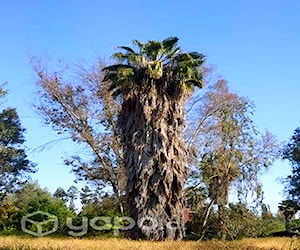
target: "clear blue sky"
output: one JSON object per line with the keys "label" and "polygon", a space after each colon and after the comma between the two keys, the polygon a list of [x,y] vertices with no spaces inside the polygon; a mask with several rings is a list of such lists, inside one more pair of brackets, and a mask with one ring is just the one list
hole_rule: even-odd
{"label": "clear blue sky", "polygon": [[[11,0],[1,2],[0,15],[0,82],[8,81],[9,94],[7,104],[17,108],[23,124],[27,129],[26,135],[28,149],[34,149],[56,138],[55,133],[49,128],[43,125],[41,120],[29,106],[36,98],[35,93],[34,76],[28,59],[32,56],[51,56],[54,60],[63,58],[68,62],[83,60],[93,64],[100,57],[108,58],[116,45],[130,45],[133,39],[144,41],[151,39],[159,40],[173,35],[178,36],[183,50],[198,51],[207,55],[207,63],[215,66],[218,73],[227,79],[232,90],[253,100],[256,105],[255,122],[261,130],[268,129],[276,135],[279,140],[287,140],[300,123],[299,105],[300,89],[299,85],[300,57],[300,2],[296,0],[285,1],[275,0],[218,0],[154,0],[100,1],[94,0],[80,1],[76,0],[24,1]],[[67,189],[75,178],[63,164],[61,159],[64,155],[74,153],[74,148],[65,141],[43,151],[29,151],[29,158],[39,164],[39,172],[32,177],[38,179],[41,185],[53,192],[59,185]],[[286,176],[289,172],[289,165],[279,161],[262,178],[264,185],[266,200],[274,212],[277,208],[277,204],[281,199],[282,185],[276,182],[276,178]]]}

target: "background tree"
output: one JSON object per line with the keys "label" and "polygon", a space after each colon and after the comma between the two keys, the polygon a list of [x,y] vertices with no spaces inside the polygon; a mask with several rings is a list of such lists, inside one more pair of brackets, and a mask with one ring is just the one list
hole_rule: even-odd
{"label": "background tree", "polygon": [[[58,217],[59,223],[59,232],[63,233],[65,229],[66,219],[68,217],[75,217],[75,214],[70,210],[67,207],[61,199],[53,197],[47,190],[43,189],[36,183],[32,183],[28,182],[28,183],[21,185],[20,189],[14,193],[7,196],[4,205],[0,205],[0,218],[3,218],[4,220],[0,222],[0,229],[15,230],[21,231],[21,218],[26,215],[34,212],[41,211],[49,213]],[[31,230],[35,230],[34,226]],[[44,228],[46,232],[47,228]]]}
{"label": "background tree", "polygon": [[293,200],[285,200],[281,202],[279,206],[279,212],[280,210],[283,214],[285,219],[285,223],[286,233],[292,233],[290,225],[292,220],[296,218],[295,217],[296,214],[300,209],[299,205]]}
{"label": "background tree", "polygon": [[285,191],[287,195],[288,199],[281,202],[279,206],[279,210],[283,213],[285,219],[286,227],[286,232],[290,234],[292,230],[291,223],[294,218],[296,213],[299,211],[300,207],[299,208],[300,200],[300,142],[300,128],[296,128],[292,136],[287,143],[283,146],[282,153],[282,159],[287,160],[290,162],[292,169],[291,174],[286,177],[284,181],[285,185]]}
{"label": "background tree", "polygon": [[299,204],[300,202],[300,128],[296,128],[293,135],[290,139],[289,142],[284,145],[282,152],[282,158],[289,161],[291,165],[292,169],[291,174],[286,177],[285,181],[286,187],[285,185],[285,190],[289,198]]}
{"label": "background tree", "polygon": [[[0,177],[0,203],[7,194],[15,191],[21,183],[25,181],[29,176],[30,173],[34,173],[36,171],[35,164],[30,162],[25,151],[24,144],[25,140],[24,136],[25,130],[22,126],[16,110],[17,109],[11,108],[5,108],[0,113]],[[0,87],[0,97],[5,95],[5,91]]]}
{"label": "background tree", "polygon": [[[38,97],[40,97],[35,106],[44,119],[47,124],[51,124],[56,131],[60,134],[66,134],[76,143],[81,147],[81,154],[77,154],[65,160],[66,164],[71,166],[73,171],[77,176],[79,180],[84,180],[103,188],[102,190],[113,193],[117,200],[122,214],[124,210],[121,197],[124,195],[124,176],[122,154],[119,139],[116,135],[116,118],[119,108],[118,102],[113,99],[108,88],[108,84],[102,81],[102,63],[92,68],[87,70],[80,66],[75,69],[70,67],[68,72],[62,65],[57,72],[49,72],[48,67],[40,62],[34,60],[33,67],[38,76],[37,84],[39,88]],[[70,71],[74,78],[69,79],[68,75]]]}
{"label": "background tree", "polygon": [[65,203],[67,203],[69,199],[67,192],[61,187],[58,187],[54,193],[53,195],[55,198],[59,198],[60,199]]}
{"label": "background tree", "polygon": [[[251,118],[253,111],[253,104],[247,99],[230,92],[225,81],[219,80],[213,85],[208,90],[200,99],[196,115],[201,118],[190,127],[189,143],[198,149],[196,165],[194,169],[199,184],[203,183],[207,190],[210,201],[205,212],[209,213],[214,203],[218,206],[218,220],[220,237],[226,237],[228,218],[225,207],[228,203],[228,195],[231,188],[236,185],[240,201],[245,200],[249,191],[256,192],[261,195],[261,185],[258,178],[259,174],[271,165],[278,155],[277,145],[273,135],[268,132],[262,135],[256,129]],[[203,220],[203,228],[207,221]],[[203,218],[208,218],[207,213]]]}
{"label": "background tree", "polygon": [[14,218],[16,214],[18,214],[20,209],[15,205],[11,198],[11,195],[9,195],[5,197],[5,198],[0,204],[0,231],[6,231],[15,229],[16,226],[16,222]]}
{"label": "background tree", "polygon": [[67,195],[69,199],[69,208],[73,211],[75,211],[75,201],[78,197],[78,194],[79,192],[76,186],[72,185],[67,191]]}
{"label": "background tree", "polygon": [[[185,183],[188,169],[187,152],[183,139],[184,117],[184,105],[187,98],[191,93],[195,86],[202,87],[202,76],[201,67],[203,63],[204,56],[196,52],[188,53],[181,53],[177,43],[179,38],[171,37],[161,41],[151,41],[144,43],[135,40],[136,50],[123,46],[119,47],[123,52],[114,53],[113,57],[117,60],[115,64],[104,69],[105,75],[104,80],[111,84],[110,88],[114,96],[121,98],[122,106],[118,120],[118,133],[121,137],[122,148],[124,153],[124,164],[127,176],[127,202],[131,217],[142,223],[131,232],[132,237],[137,238],[144,237],[155,240],[168,239],[181,239],[183,235],[183,187]],[[153,219],[157,223],[150,223]]]}
{"label": "background tree", "polygon": [[94,201],[95,196],[89,186],[84,186],[81,190],[80,195],[79,193],[80,197],[81,203],[83,206],[91,203]]}

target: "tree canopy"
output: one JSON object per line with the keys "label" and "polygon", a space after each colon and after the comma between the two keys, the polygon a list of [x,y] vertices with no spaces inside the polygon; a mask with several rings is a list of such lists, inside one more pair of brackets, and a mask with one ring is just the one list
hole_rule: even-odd
{"label": "tree canopy", "polygon": [[285,179],[286,188],[285,188],[288,196],[292,199],[299,204],[300,204],[300,128],[296,128],[292,136],[289,140],[285,145],[282,151],[282,158],[289,161],[291,165],[292,169],[291,174],[287,176],[286,181]]}
{"label": "tree canopy", "polygon": [[[116,52],[112,57],[117,60],[116,64],[104,68],[105,76],[104,81],[108,80],[112,83],[111,90],[114,90],[114,95],[122,94],[124,98],[127,94],[132,93],[140,88],[149,87],[149,82],[144,80],[147,79],[160,80],[155,82],[161,86],[166,85],[167,89],[161,88],[169,94],[176,94],[176,90],[180,90],[177,85],[182,86],[189,90],[193,90],[193,86],[202,87],[203,79],[200,68],[204,61],[204,55],[197,52],[181,53],[181,51],[177,44],[179,39],[176,37],[170,37],[160,42],[152,40],[146,43],[143,43],[137,40],[132,41],[137,48],[137,51],[129,47],[123,46],[117,47],[125,52]],[[196,70],[197,66],[200,69]]]}
{"label": "tree canopy", "polygon": [[[227,223],[225,207],[228,203],[229,192],[235,186],[237,189],[239,201],[247,202],[247,196],[249,192],[256,193],[255,199],[258,203],[261,199],[261,184],[258,177],[261,172],[269,167],[278,156],[278,146],[274,136],[268,131],[264,134],[260,134],[256,128],[252,120],[253,108],[253,103],[247,99],[229,91],[226,80],[219,80],[215,84],[211,85],[209,89],[199,100],[198,107],[195,112],[197,116],[197,121],[192,124],[189,133],[189,141],[197,150],[196,160],[192,169],[193,171],[192,179],[206,191],[210,200],[208,207],[206,211],[209,213],[214,203],[218,205],[218,217],[220,228],[219,233],[226,233],[226,223]],[[202,224],[205,228],[206,221],[205,219]]]}
{"label": "tree canopy", "polygon": [[[22,126],[18,115],[16,109],[12,108],[4,108],[0,113],[0,177],[1,175],[0,184],[0,202],[7,194],[16,190],[19,184],[26,180],[29,176],[28,174],[32,173],[36,171],[35,165],[29,160],[25,151],[24,144],[25,140],[24,136],[25,130]],[[0,89],[0,93],[4,96],[5,91]]]}

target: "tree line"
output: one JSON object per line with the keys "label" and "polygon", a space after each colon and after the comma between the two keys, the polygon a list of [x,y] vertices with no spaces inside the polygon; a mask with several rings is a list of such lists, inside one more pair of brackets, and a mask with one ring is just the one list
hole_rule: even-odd
{"label": "tree line", "polygon": [[[65,134],[77,145],[85,148],[85,152],[64,159],[66,165],[70,166],[78,180],[89,184],[80,192],[73,186],[66,191],[59,187],[53,195],[28,181],[28,174],[35,172],[35,165],[28,160],[24,148],[24,132],[15,109],[4,109],[0,115],[1,169],[0,192],[1,218],[16,218],[13,223],[6,220],[1,229],[20,229],[17,222],[21,215],[34,210],[51,211],[46,206],[55,203],[62,217],[71,216],[79,221],[84,216],[97,216],[104,215],[129,216],[139,223],[125,234],[132,238],[157,240],[191,238],[201,239],[215,237],[225,239],[268,235],[283,230],[283,216],[287,223],[286,229],[290,232],[296,229],[290,223],[298,209],[298,200],[299,128],[291,139],[282,149],[270,131],[260,132],[253,122],[254,104],[250,100],[230,91],[225,79],[216,78],[210,68],[205,65],[205,56],[197,52],[182,52],[178,44],[178,38],[171,37],[161,41],[149,41],[145,43],[134,40],[134,47],[119,46],[110,63],[101,62],[90,68],[81,65],[61,67],[51,72],[49,65],[37,60],[32,63],[36,78],[38,101],[34,105],[35,109],[58,134]],[[263,188],[258,176],[279,158],[288,159],[292,165],[292,174],[286,178],[287,199],[280,204],[278,214],[273,216],[263,201]],[[20,207],[22,196],[37,189],[46,203],[38,207],[31,201]],[[237,190],[237,203],[229,203],[229,194],[232,189]],[[80,193],[82,207],[79,212],[75,210],[75,200]],[[2,88],[1,95],[6,94]]]}

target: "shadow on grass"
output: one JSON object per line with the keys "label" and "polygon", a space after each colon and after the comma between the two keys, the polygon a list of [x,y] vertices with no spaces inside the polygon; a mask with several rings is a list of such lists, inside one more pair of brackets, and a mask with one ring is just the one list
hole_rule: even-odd
{"label": "shadow on grass", "polygon": [[300,235],[298,232],[293,232],[279,231],[281,232],[276,232],[269,236],[274,237],[299,237]]}

